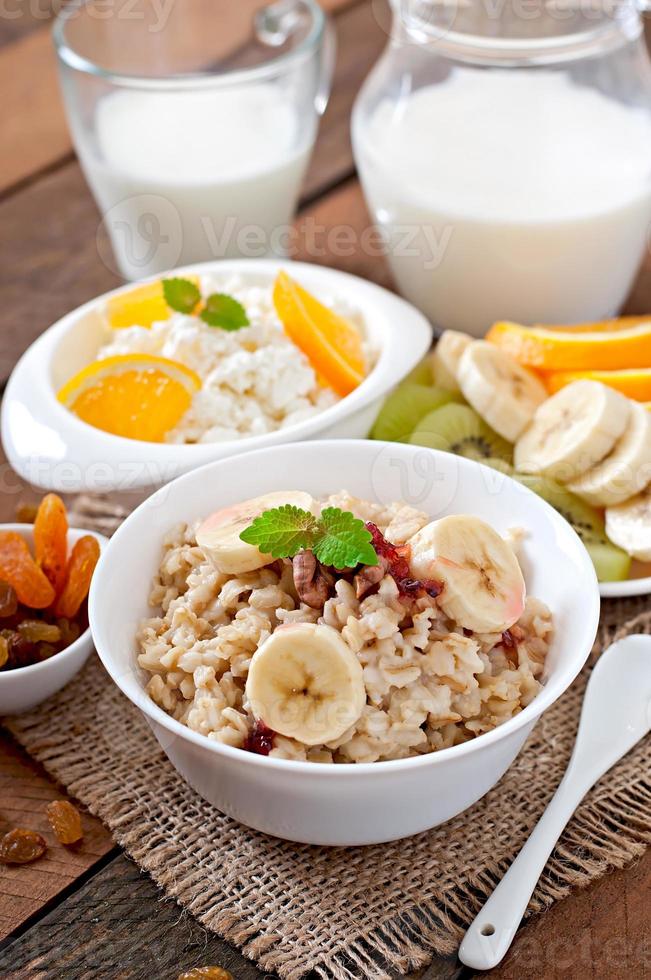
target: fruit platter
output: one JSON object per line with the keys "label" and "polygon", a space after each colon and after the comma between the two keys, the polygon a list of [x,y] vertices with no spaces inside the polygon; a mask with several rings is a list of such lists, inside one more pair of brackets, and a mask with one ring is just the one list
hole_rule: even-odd
{"label": "fruit platter", "polygon": [[651,591],[651,371],[648,367],[651,338],[651,323],[645,318],[624,318],[613,321],[569,327],[525,327],[507,322],[495,324],[482,341],[456,331],[444,331],[431,354],[389,395],[373,426],[371,436],[449,452],[473,459],[508,475],[543,498],[566,518],[582,539],[594,563],[603,596],[635,595]]}

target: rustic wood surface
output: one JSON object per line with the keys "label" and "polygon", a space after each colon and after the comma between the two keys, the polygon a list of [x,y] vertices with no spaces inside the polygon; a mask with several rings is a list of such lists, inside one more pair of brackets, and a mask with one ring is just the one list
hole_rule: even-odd
{"label": "rustic wood surface", "polygon": [[[0,735],[0,829],[23,824],[42,831],[52,845],[47,858],[27,868],[0,868],[0,977],[172,978],[192,966],[218,962],[241,980],[261,979],[263,975],[237,952],[179,910],[114,845],[107,830],[96,819],[84,814],[85,841],[78,851],[54,843],[43,812],[46,802],[67,795],[5,735]],[[0,383],[6,380],[18,357],[43,329],[74,306],[118,284],[99,215],[73,154],[61,106],[50,38],[51,0],[18,0],[0,10],[0,144],[4,148],[0,170]],[[339,49],[333,91],[304,189],[293,249],[294,257],[338,267],[391,287],[391,279],[369,219],[354,171],[349,134],[350,111],[358,88],[386,42],[387,11],[371,0],[325,0],[336,27]],[[606,980],[651,977],[651,931],[649,912],[651,852],[633,867],[610,876],[525,924],[506,960],[492,975],[501,980],[589,977]],[[38,493],[19,480],[0,456],[0,522],[13,519],[17,502],[37,499]],[[651,310],[651,260],[648,256],[628,303],[629,313]],[[412,978],[443,980],[473,976],[452,958],[439,958]],[[254,0],[239,1],[239,14]]]}

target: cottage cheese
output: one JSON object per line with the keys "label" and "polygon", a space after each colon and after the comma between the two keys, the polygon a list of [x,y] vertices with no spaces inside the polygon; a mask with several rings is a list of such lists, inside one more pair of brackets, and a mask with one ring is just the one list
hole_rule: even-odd
{"label": "cottage cheese", "polygon": [[[194,370],[202,380],[202,389],[195,395],[191,406],[177,427],[168,433],[166,441],[172,443],[213,443],[269,433],[312,417],[340,400],[332,390],[319,384],[316,374],[307,357],[285,334],[274,308],[271,286],[246,286],[239,277],[203,276],[201,283],[202,293],[223,292],[235,297],[245,307],[251,326],[232,332],[210,327],[197,317],[175,313],[168,320],[154,323],[151,328],[133,327],[115,331],[114,340],[100,349],[98,358],[137,353],[158,355],[180,362]],[[364,335],[360,314],[323,295],[322,301],[351,319]]]}

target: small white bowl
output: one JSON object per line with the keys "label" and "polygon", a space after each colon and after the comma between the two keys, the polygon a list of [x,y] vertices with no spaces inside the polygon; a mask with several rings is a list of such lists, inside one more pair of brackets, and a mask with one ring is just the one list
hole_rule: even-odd
{"label": "small white bowl", "polygon": [[[93,641],[89,627],[71,645],[44,661],[28,666],[0,672],[0,716],[15,715],[32,709],[65,686],[85,663],[93,648]],[[33,529],[30,524],[0,524],[0,531],[14,531],[19,533],[27,542],[33,554]],[[102,551],[108,542],[102,535],[89,531],[70,528],[68,534],[69,547],[73,546],[79,538],[89,534],[97,539]]]}
{"label": "small white bowl", "polygon": [[265,260],[236,260],[204,263],[173,271],[174,275],[209,274],[239,275],[249,285],[269,285],[284,267],[309,290],[341,298],[362,314],[370,340],[380,351],[378,362],[363,383],[350,395],[314,417],[267,434],[227,442],[195,445],[157,444],[131,440],[105,433],[79,420],[58,402],[56,395],[62,384],[95,358],[99,348],[111,333],[98,312],[107,297],[133,289],[132,284],[99,297],[75,310],[53,325],[27,350],[12,373],[2,403],[2,439],[9,462],[20,475],[34,485],[63,492],[107,492],[156,487],[207,462],[260,448],[308,439],[366,436],[386,394],[417,364],[430,346],[433,331],[424,316],[408,303],[388,291],[352,275],[316,265]]}
{"label": "small white bowl", "polygon": [[[148,498],[116,532],[101,559],[92,584],[89,607],[95,646],[110,676],[133,703],[143,711],[166,754],[186,781],[216,807],[248,826],[293,841],[331,845],[369,844],[409,836],[440,824],[473,804],[497,782],[517,755],[539,716],[566,690],[585,662],[595,637],[600,612],[596,574],[587,552],[569,524],[543,500],[501,473],[465,459],[408,445],[351,440],[286,445],[218,461],[177,480]],[[529,592],[547,603],[553,612],[555,631],[547,661],[543,691],[519,714],[488,734],[453,748],[405,760],[345,765],[324,765],[267,758],[214,742],[172,719],[149,698],[144,689],[145,675],[137,666],[135,634],[142,619],[153,614],[147,602],[152,578],[160,564],[163,534],[178,522],[194,522],[219,508],[272,490],[301,489],[319,497],[343,488],[365,499],[387,502],[401,499],[437,518],[448,513],[475,513],[503,533],[513,526],[527,529],[520,556]]]}

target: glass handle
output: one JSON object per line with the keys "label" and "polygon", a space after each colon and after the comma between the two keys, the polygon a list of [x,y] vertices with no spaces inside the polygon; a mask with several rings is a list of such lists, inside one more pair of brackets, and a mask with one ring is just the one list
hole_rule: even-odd
{"label": "glass handle", "polygon": [[[254,19],[254,28],[256,37],[261,43],[274,47],[285,45],[294,31],[304,24],[306,9],[302,0],[278,0],[258,11]],[[328,103],[336,59],[336,41],[335,32],[330,22],[326,17],[326,21],[321,56],[320,77],[315,99],[315,107],[318,115],[322,115]]]}
{"label": "glass handle", "polygon": [[300,0],[277,0],[279,1],[263,8],[256,13],[254,20],[254,28],[257,39],[262,43],[272,47],[279,47],[286,43],[294,32],[303,22],[302,5]]}

